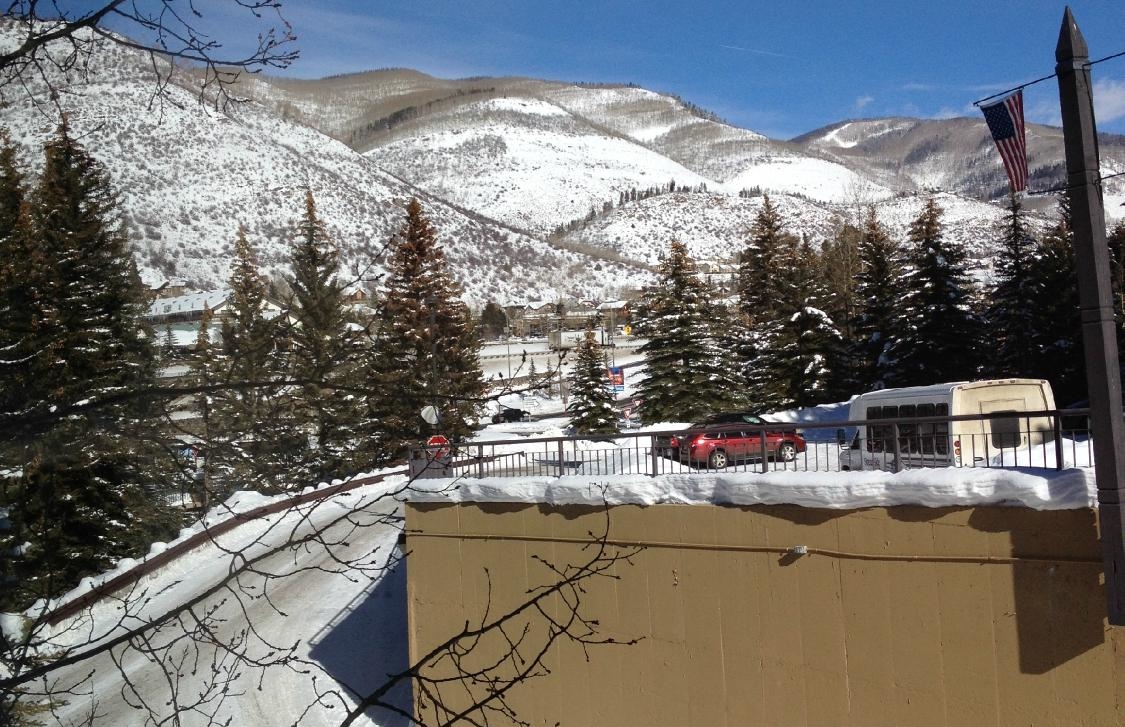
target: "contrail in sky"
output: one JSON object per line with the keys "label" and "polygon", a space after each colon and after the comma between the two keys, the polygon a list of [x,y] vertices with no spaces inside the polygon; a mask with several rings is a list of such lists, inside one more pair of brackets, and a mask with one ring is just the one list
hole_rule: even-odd
{"label": "contrail in sky", "polygon": [[785,58],[795,58],[794,56],[757,49],[743,47],[730,45],[720,44],[719,47],[727,49],[750,53],[761,55],[771,56]]}

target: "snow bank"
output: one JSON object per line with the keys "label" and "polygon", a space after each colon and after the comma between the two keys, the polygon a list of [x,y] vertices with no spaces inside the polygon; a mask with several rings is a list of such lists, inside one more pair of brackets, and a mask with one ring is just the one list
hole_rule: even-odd
{"label": "snow bank", "polygon": [[1032,468],[1018,469],[947,469],[908,470],[900,473],[872,472],[799,472],[688,474],[649,477],[645,475],[536,477],[516,479],[490,478],[471,480],[432,479],[415,482],[407,499],[413,502],[545,503],[554,505],[689,504],[745,505],[764,504],[786,504],[817,508],[850,509],[904,505],[934,507],[991,505],[1020,506],[1040,510],[1078,509],[1096,506],[1096,492],[1092,471],[1074,469],[1059,471]]}

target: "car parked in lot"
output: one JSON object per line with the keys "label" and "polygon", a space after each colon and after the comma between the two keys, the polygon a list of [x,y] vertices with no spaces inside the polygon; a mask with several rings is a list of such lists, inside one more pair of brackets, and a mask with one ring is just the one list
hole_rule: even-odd
{"label": "car parked in lot", "polygon": [[[775,422],[754,412],[742,411],[726,412],[714,414],[692,425],[689,431],[701,430],[712,425],[736,423],[763,426],[778,426]],[[674,458],[678,458],[680,440],[686,437],[686,432],[675,435],[659,435],[654,438],[654,446],[661,455]]]}
{"label": "car parked in lot", "polygon": [[[806,443],[803,437],[794,429],[749,413],[735,413],[715,416],[725,420],[716,422],[706,420],[684,432],[667,438],[667,442],[663,445],[668,455],[690,465],[703,466],[719,469],[736,462],[761,461],[763,453],[762,431],[765,435],[765,458],[786,462],[793,461],[798,455],[806,450]],[[725,421],[734,417],[740,417],[744,420]]]}
{"label": "car parked in lot", "polygon": [[530,412],[525,410],[512,407],[502,406],[498,412],[491,417],[492,423],[498,423],[524,421],[530,421]]}

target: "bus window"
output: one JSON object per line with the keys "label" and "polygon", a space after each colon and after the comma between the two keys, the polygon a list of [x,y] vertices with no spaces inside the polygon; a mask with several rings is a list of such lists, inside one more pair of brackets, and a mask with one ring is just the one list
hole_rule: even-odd
{"label": "bus window", "polygon": [[[990,419],[991,439],[992,446],[998,448],[1015,448],[1020,446],[1021,442],[1020,421],[1017,416],[1010,417]],[[1013,414],[1017,412],[1010,410]]]}
{"label": "bus window", "polygon": [[[900,448],[902,452],[909,453],[916,453],[920,451],[920,445],[917,435],[918,433],[917,424],[913,422],[904,422],[899,425],[899,430]],[[899,419],[912,419],[916,417],[916,406],[912,404],[910,405],[901,405],[898,410]]]}
{"label": "bus window", "polygon": [[[870,424],[868,427],[869,437],[867,449],[876,452],[891,451],[892,447],[893,427],[888,424]],[[884,406],[880,407],[869,407],[866,411],[866,418],[872,420],[897,418],[898,414],[898,406]]]}
{"label": "bus window", "polygon": [[[917,434],[915,438],[915,448],[911,448],[913,452],[919,452],[924,455],[933,455],[935,451],[935,424],[931,422],[927,423],[919,423],[917,426]],[[916,410],[916,416],[920,417],[931,417],[935,416],[935,405],[931,403],[918,404]]]}
{"label": "bus window", "polygon": [[[934,425],[935,447],[937,454],[942,455],[949,455],[949,422],[939,422]],[[935,416],[949,416],[948,403],[937,403],[935,406]]]}

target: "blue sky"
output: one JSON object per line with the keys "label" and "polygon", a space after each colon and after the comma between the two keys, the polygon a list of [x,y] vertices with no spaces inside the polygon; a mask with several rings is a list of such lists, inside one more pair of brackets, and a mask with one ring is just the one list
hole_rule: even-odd
{"label": "blue sky", "polygon": [[[283,0],[284,13],[296,32],[302,58],[284,74],[306,78],[386,67],[409,67],[440,77],[515,75],[567,81],[632,82],[653,90],[674,93],[736,124],[784,139],[847,118],[904,115],[929,118],[979,115],[972,101],[1054,72],[1054,55],[1064,4],[1042,0],[925,0],[712,0],[619,0],[542,2],[538,0]],[[1125,0],[1077,0],[1070,5],[1095,59],[1125,51]],[[1125,134],[1125,61],[1124,57],[1093,66],[1098,130]],[[1027,89],[1025,103],[1031,121],[1059,124],[1057,81],[1052,79]]]}

